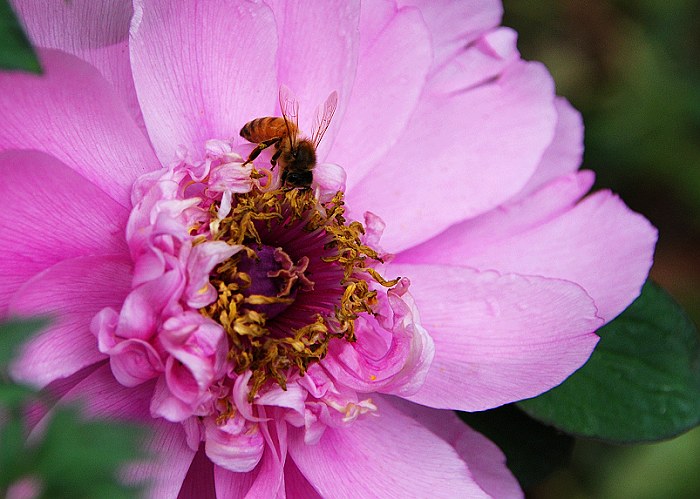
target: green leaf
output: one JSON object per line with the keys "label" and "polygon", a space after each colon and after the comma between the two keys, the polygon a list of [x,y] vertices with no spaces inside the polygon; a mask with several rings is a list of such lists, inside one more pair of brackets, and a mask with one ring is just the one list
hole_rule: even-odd
{"label": "green leaf", "polygon": [[700,423],[700,343],[697,330],[682,310],[665,291],[649,281],[643,288],[641,296],[620,316],[600,330],[601,339],[589,361],[561,385],[538,397],[517,403],[520,407],[533,417],[573,435],[595,438],[614,443],[630,443],[666,439],[684,432]]}
{"label": "green leaf", "polygon": [[24,405],[30,399],[37,396],[37,393],[31,388],[27,386],[10,383],[4,383],[0,382],[0,408],[11,409],[16,409]]}
{"label": "green leaf", "polygon": [[24,446],[25,435],[24,428],[21,416],[13,413],[11,417],[5,420],[0,424],[0,495],[5,496],[1,493],[24,472],[27,458]]}
{"label": "green leaf", "polygon": [[35,53],[28,39],[7,0],[0,0],[0,69],[22,70],[41,74],[42,70]]}
{"label": "green leaf", "polygon": [[15,355],[19,346],[31,336],[46,326],[49,321],[45,318],[35,318],[33,319],[11,319],[0,323],[0,370],[8,364]]}
{"label": "green leaf", "polygon": [[83,420],[77,406],[63,406],[55,409],[42,440],[36,450],[37,461],[34,467],[43,480],[45,497],[127,497],[133,495],[139,488],[124,485],[118,480],[117,472],[121,466],[138,459],[143,459],[145,455],[139,446],[144,437],[144,430],[135,425],[119,422],[100,420]]}
{"label": "green leaf", "polygon": [[511,404],[487,411],[468,413],[457,413],[462,420],[497,444],[506,456],[508,466],[523,488],[528,488],[540,482],[551,473],[568,462],[573,447],[574,439],[536,421]]}

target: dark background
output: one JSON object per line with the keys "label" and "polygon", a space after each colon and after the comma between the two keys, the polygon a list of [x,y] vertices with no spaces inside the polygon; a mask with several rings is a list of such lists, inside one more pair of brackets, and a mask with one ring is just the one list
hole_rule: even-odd
{"label": "dark background", "polygon": [[[519,31],[519,48],[524,59],[543,61],[554,76],[559,94],[566,97],[582,112],[586,128],[584,168],[595,170],[597,177],[596,188],[610,188],[621,195],[631,208],[644,214],[661,231],[651,276],[677,299],[696,323],[700,325],[700,0],[504,0],[504,24]],[[571,464],[553,475],[544,483],[528,492],[528,497],[539,499],[570,498],[593,499],[667,499],[700,498],[700,428],[674,439],[657,444],[622,447],[580,441],[576,444]]]}

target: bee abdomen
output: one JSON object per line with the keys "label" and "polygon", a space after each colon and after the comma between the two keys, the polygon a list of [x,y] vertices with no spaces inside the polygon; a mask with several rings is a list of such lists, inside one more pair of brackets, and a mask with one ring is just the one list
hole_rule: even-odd
{"label": "bee abdomen", "polygon": [[253,143],[258,143],[288,134],[284,119],[280,117],[265,117],[255,119],[245,124],[240,131],[240,136]]}

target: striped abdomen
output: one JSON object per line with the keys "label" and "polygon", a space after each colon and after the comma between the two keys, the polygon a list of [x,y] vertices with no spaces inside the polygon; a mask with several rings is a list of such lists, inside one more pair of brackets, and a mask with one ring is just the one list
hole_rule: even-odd
{"label": "striped abdomen", "polygon": [[[255,119],[245,124],[241,130],[240,135],[247,140],[253,143],[260,143],[272,139],[287,135],[288,131],[284,118],[280,117],[265,117]],[[295,132],[297,127],[292,123],[288,123],[290,131]]]}

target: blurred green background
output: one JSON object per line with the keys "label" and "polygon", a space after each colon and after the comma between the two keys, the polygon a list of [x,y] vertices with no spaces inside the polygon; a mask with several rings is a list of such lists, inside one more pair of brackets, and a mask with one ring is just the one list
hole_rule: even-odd
{"label": "blurred green background", "polygon": [[[504,24],[519,31],[519,47],[524,59],[543,61],[554,76],[559,94],[568,98],[583,114],[586,127],[584,167],[596,171],[598,188],[607,187],[620,194],[631,208],[646,215],[661,232],[651,276],[679,301],[696,323],[700,325],[700,0],[503,0],[505,11]],[[531,499],[575,498],[586,499],[700,499],[700,428],[667,442],[629,447],[616,447],[589,441],[577,441],[571,464],[528,493]]]}

